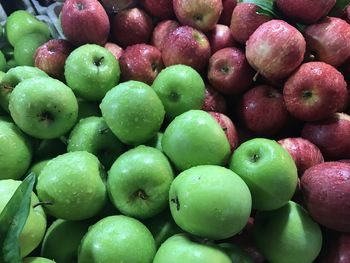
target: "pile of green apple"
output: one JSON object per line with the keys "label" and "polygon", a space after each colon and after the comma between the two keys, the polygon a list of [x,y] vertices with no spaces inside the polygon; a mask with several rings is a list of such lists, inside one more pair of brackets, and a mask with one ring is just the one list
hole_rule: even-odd
{"label": "pile of green apple", "polygon": [[[0,28],[0,43],[5,43],[0,49],[0,212],[4,209],[20,184],[32,172],[36,178],[29,215],[18,239],[21,257],[25,263],[152,263],[253,263],[277,263],[348,262],[350,255],[340,257],[350,246],[350,201],[350,140],[350,116],[341,112],[347,109],[348,95],[344,78],[350,67],[343,61],[341,74],[332,63],[338,55],[318,57],[314,63],[305,53],[304,36],[288,23],[298,18],[273,19],[274,11],[267,8],[262,1],[172,0],[115,1],[113,9],[106,9],[107,1],[87,0],[66,0],[61,11],[61,26],[66,39],[53,39],[50,27],[25,10],[18,10],[9,15],[4,28]],[[244,4],[251,5],[248,13],[253,19],[245,31],[237,30]],[[324,235],[329,231],[341,237],[336,248]],[[338,49],[350,59],[350,48]],[[350,25],[343,37],[350,42]],[[320,20],[335,4],[334,0],[328,11],[318,14]],[[0,262],[14,262],[5,260],[0,246]],[[276,1],[283,14],[284,1]],[[296,8],[300,1],[290,1],[289,5]],[[303,102],[290,98],[298,93]],[[301,20],[300,24],[318,24]],[[283,33],[273,34],[283,27]]]}

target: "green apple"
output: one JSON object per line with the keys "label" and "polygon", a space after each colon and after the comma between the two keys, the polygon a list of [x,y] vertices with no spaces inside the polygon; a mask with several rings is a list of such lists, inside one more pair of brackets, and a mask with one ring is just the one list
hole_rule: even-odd
{"label": "green apple", "polygon": [[163,133],[161,132],[157,132],[157,134],[150,140],[145,143],[145,145],[158,149],[158,150],[163,152],[163,151],[162,147],[161,142],[163,135]]}
{"label": "green apple", "polygon": [[65,69],[64,73],[67,84],[74,92],[77,96],[90,101],[100,101],[110,89],[118,84],[120,76],[120,70],[119,63],[111,52],[105,48],[95,44],[86,44],[75,49],[68,57],[65,64]]}
{"label": "green apple", "polygon": [[36,138],[43,139],[48,139],[57,138],[63,135],[71,129],[75,123],[77,118],[78,108],[77,100],[72,90],[63,83],[55,79],[44,77],[38,77],[24,80],[18,84],[11,94],[9,104],[10,113],[15,123],[26,133]]}
{"label": "green apple", "polygon": [[88,227],[92,224],[92,220],[76,221],[70,221],[58,219],[52,223],[47,230],[42,243],[41,250],[41,256],[51,259],[58,263],[76,263],[78,255],[78,248],[81,241],[83,237],[88,231]]}
{"label": "green apple", "polygon": [[0,71],[6,71],[7,69],[7,64],[6,59],[2,51],[0,49]]}
{"label": "green apple", "polygon": [[78,120],[89,117],[94,116],[101,116],[101,111],[99,107],[99,103],[91,101],[88,101],[78,98]]}
{"label": "green apple", "polygon": [[[30,253],[39,245],[43,238],[46,230],[46,216],[41,206],[34,206],[39,203],[39,201],[36,195],[32,192],[31,201],[31,205],[28,217],[23,229],[19,237],[19,241],[21,256],[24,257]],[[0,180],[0,214],[14,193],[21,183],[21,181],[14,180],[8,179],[10,180]]]}
{"label": "green apple", "polygon": [[103,207],[107,201],[107,192],[105,184],[105,173],[98,160],[94,155],[85,151],[77,151],[64,154],[57,157],[48,162],[39,175],[36,187],[39,199],[43,202],[48,202],[51,204],[45,206],[46,211],[55,217],[68,220],[83,220],[95,216]]}
{"label": "green apple", "polygon": [[207,244],[203,242],[198,242],[186,234],[176,234],[165,241],[158,250],[155,256],[153,263],[214,263],[232,263],[232,262],[228,255],[220,248],[218,246]]}
{"label": "green apple", "polygon": [[41,257],[28,257],[23,259],[23,263],[54,263],[57,261],[53,261],[49,259]]}
{"label": "green apple", "polygon": [[285,205],[277,210],[269,211],[261,211],[256,214],[253,229],[253,235],[256,245],[259,250],[270,263],[307,263],[314,262],[321,249],[322,243],[322,233],[318,224],[314,222],[305,209],[296,203],[290,201]]}
{"label": "green apple", "polygon": [[243,250],[242,248],[235,244],[229,243],[220,243],[219,246],[220,247],[228,254],[231,259],[233,263],[254,263],[254,260],[250,257],[248,253]]}
{"label": "green apple", "polygon": [[39,175],[43,169],[50,160],[49,158],[48,160],[44,160],[37,162],[33,164],[32,165],[28,170],[26,174],[34,173],[36,178],[36,183],[37,181],[37,179]]}
{"label": "green apple", "polygon": [[123,143],[128,144],[136,145],[144,143],[151,139],[159,130],[163,121],[165,112],[162,103],[152,88],[146,84],[138,81],[127,81],[118,85],[107,93],[100,105],[103,117],[112,131]]}
{"label": "green apple", "polygon": [[35,160],[45,160],[50,159],[67,152],[67,145],[66,145],[63,137],[59,137],[61,138],[52,139],[48,139],[40,140],[35,148],[34,153],[33,155]]}
{"label": "green apple", "polygon": [[167,207],[168,201],[168,195],[171,183],[174,178],[173,172],[169,162],[165,155],[157,149],[147,146],[141,145],[126,152],[119,157],[113,164],[108,174],[108,178],[107,185],[110,198],[112,202],[120,212],[126,215],[138,218],[148,218],[154,216],[162,211]]}
{"label": "green apple", "polygon": [[78,255],[78,263],[100,263],[123,262],[151,263],[154,257],[156,250],[155,243],[151,233],[141,222],[133,218],[121,215],[106,217],[90,227],[88,232],[84,237],[79,248]]}
{"label": "green apple", "polygon": [[29,66],[16,66],[16,67],[9,69],[4,76],[0,82],[0,106],[7,111],[9,111],[8,107],[10,95],[16,86],[23,80],[35,77],[48,77],[48,75],[43,71],[38,68]]}
{"label": "green apple", "polygon": [[20,131],[16,125],[11,122],[7,121],[1,117],[0,120],[0,180],[7,179],[17,179],[24,175],[29,166],[31,162],[32,156],[32,152],[31,145],[27,137]]}
{"label": "green apple", "polygon": [[96,117],[92,116],[81,120],[76,125],[71,132],[68,141],[67,150],[68,152],[77,151],[86,151],[91,153],[98,157],[100,161],[106,169],[109,169],[115,160],[125,151],[125,147],[115,135],[111,131],[102,117]]}
{"label": "green apple", "polygon": [[201,110],[190,110],[178,116],[169,124],[164,133],[162,140],[162,146],[163,150],[178,170],[182,171],[191,167],[199,165],[222,165],[226,164],[231,153],[230,149],[230,145],[226,136],[222,128],[210,114]]}
{"label": "green apple", "polygon": [[8,60],[7,63],[7,70],[8,70],[17,66],[18,66],[18,65],[15,59],[13,58],[12,58]]}
{"label": "green apple", "polygon": [[263,138],[256,138],[247,141],[240,145],[234,152],[229,165],[229,168],[240,176],[246,183],[251,191],[253,203],[253,208],[260,210],[270,210],[277,209],[288,203],[294,194],[297,184],[298,178],[296,165],[288,152],[275,141]]}
{"label": "green apple", "polygon": [[33,33],[25,35],[18,40],[14,46],[14,59],[16,60],[17,64],[17,65],[26,66],[34,66],[34,54],[37,48],[49,40],[50,39],[46,36],[42,34],[38,33]]}
{"label": "green apple", "polygon": [[47,39],[50,35],[50,31],[48,26],[43,22],[39,20],[32,14],[24,10],[17,10],[10,14],[7,19],[5,29],[8,42],[13,46],[17,43],[19,39],[28,34],[33,33],[39,33],[44,35]]}
{"label": "green apple", "polygon": [[152,87],[160,98],[164,106],[166,112],[166,116],[168,119],[172,119],[185,112],[192,109],[201,109],[204,102],[205,92],[205,85],[203,79],[197,71],[188,66],[179,64],[170,66],[162,70],[157,76],[152,85]]}

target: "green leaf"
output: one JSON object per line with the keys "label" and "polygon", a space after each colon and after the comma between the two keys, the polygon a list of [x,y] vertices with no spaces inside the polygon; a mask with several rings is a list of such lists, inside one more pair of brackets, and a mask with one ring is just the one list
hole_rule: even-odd
{"label": "green leaf", "polygon": [[252,3],[258,6],[257,14],[260,14],[269,16],[273,18],[280,18],[280,16],[277,11],[275,5],[275,1],[273,0],[239,0],[239,2],[244,3]]}
{"label": "green leaf", "polygon": [[31,202],[31,196],[35,180],[35,173],[30,173],[23,181],[16,190],[11,198],[4,208],[0,215],[0,263],[17,263],[22,262],[18,238],[26,222],[27,218],[29,214]]}
{"label": "green leaf", "polygon": [[342,15],[343,13],[343,12],[350,3],[350,0],[337,0],[336,3],[333,8],[329,13],[328,16],[338,17]]}

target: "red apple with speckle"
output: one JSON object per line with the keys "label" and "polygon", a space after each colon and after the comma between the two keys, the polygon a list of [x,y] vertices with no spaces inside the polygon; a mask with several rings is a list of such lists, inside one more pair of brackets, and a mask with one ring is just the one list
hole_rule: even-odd
{"label": "red apple with speckle", "polygon": [[119,60],[119,59],[123,53],[124,50],[118,45],[114,43],[108,42],[103,46],[107,49],[114,55],[117,60]]}
{"label": "red apple with speckle", "polygon": [[139,1],[141,2],[144,8],[147,12],[153,16],[158,17],[161,19],[168,19],[174,17],[175,15],[174,13],[172,0],[143,0]]}
{"label": "red apple with speckle", "polygon": [[211,52],[214,53],[219,50],[228,47],[232,47],[236,45],[229,27],[225,25],[217,24],[214,28],[214,29],[208,32],[207,35],[211,48]]}
{"label": "red apple with speckle", "polygon": [[349,263],[350,261],[350,234],[335,232],[337,231],[332,231],[328,230],[324,235],[325,238],[324,243],[323,249],[319,258],[317,261],[319,263]]}
{"label": "red apple with speckle", "polygon": [[233,11],[237,4],[237,0],[224,0],[222,1],[223,5],[223,9],[219,19],[219,23],[222,24],[229,26],[230,26],[231,20],[232,15]]}
{"label": "red apple with speckle", "polygon": [[209,85],[205,85],[205,96],[204,103],[202,109],[202,110],[207,111],[213,111],[223,113],[225,114],[227,111],[227,103],[224,96],[216,90]]}
{"label": "red apple with speckle", "polygon": [[155,46],[156,47],[161,51],[162,51],[163,44],[166,39],[170,33],[174,31],[175,29],[179,27],[179,23],[177,21],[173,20],[165,20],[160,22],[155,26],[155,27],[152,33],[151,41],[151,45]]}

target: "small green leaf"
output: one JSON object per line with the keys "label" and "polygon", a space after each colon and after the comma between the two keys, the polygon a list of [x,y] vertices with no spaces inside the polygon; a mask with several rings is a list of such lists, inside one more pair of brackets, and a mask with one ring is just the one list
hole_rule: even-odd
{"label": "small green leaf", "polygon": [[258,8],[256,13],[272,17],[273,18],[280,18],[280,16],[277,11],[275,5],[275,1],[273,0],[239,0],[239,2],[244,3],[252,3],[258,6],[260,8]]}
{"label": "small green leaf", "polygon": [[18,263],[22,261],[20,253],[20,249],[18,239],[21,232],[25,224],[30,211],[31,197],[32,192],[35,180],[35,173],[30,173],[23,181],[16,190],[11,198],[4,208],[0,215],[0,263]]}
{"label": "small green leaf", "polygon": [[341,16],[343,13],[343,12],[350,3],[350,0],[337,0],[336,3],[333,8],[329,13],[328,16],[337,17]]}

